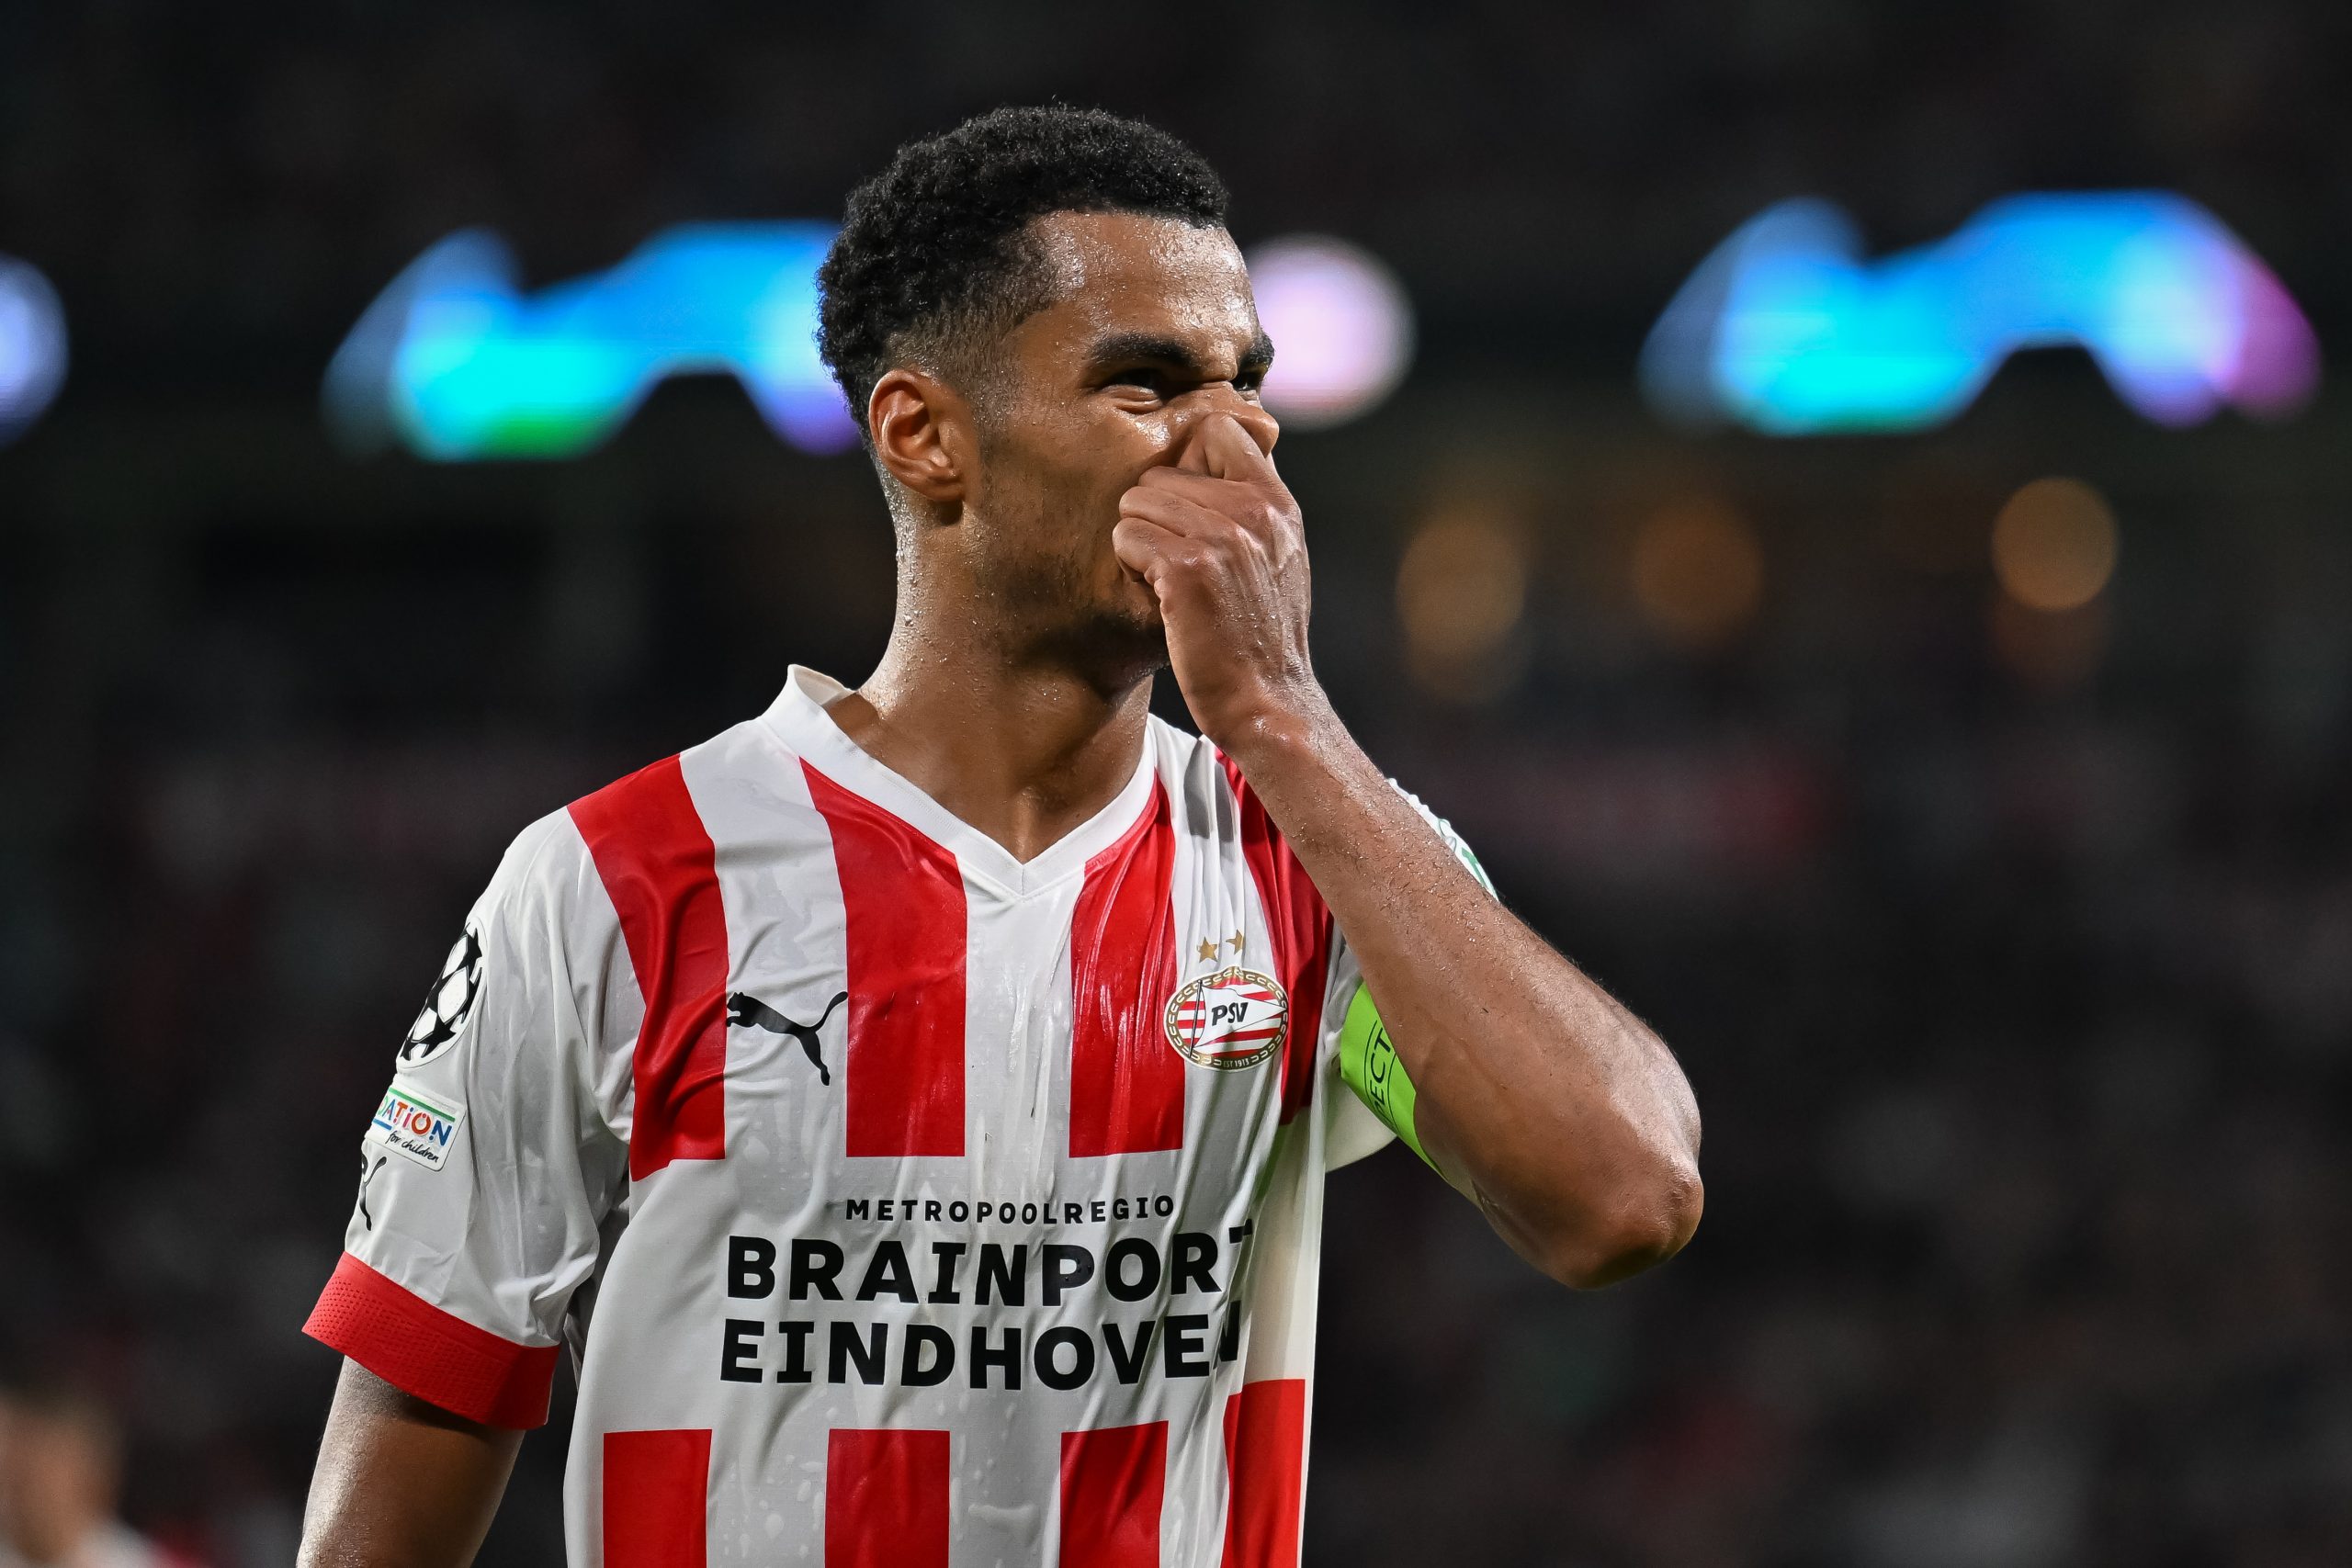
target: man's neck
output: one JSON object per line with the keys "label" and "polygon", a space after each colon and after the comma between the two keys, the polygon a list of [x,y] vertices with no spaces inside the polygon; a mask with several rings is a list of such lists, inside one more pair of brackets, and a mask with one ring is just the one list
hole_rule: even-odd
{"label": "man's neck", "polygon": [[861,687],[829,705],[828,714],[854,743],[1025,863],[1102,810],[1132,779],[1146,737],[1151,681],[1148,672],[1112,691],[1056,663],[1014,660],[967,636],[944,639],[916,631],[902,619],[878,668]]}

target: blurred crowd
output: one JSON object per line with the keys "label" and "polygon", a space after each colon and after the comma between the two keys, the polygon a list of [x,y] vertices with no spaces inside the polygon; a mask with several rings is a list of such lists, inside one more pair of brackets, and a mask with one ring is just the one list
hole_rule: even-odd
{"label": "blurred crowd", "polygon": [[[1849,0],[1747,0],[1617,10],[1288,6],[1098,14],[1045,30],[1023,9],[928,6],[884,24],[835,8],[243,8],[233,17],[126,1],[0,10],[0,248],[44,267],[73,312],[77,364],[62,403],[0,465],[0,1565],[287,1564],[334,1360],[296,1332],[340,1246],[364,1122],[416,1003],[505,840],[532,818],[763,705],[793,660],[857,679],[888,626],[888,530],[863,466],[786,452],[726,387],[668,387],[606,453],[574,466],[469,470],[341,459],[318,433],[315,382],[341,331],[417,250],[464,223],[502,228],[539,278],[604,265],[668,220],[821,213],[900,136],[993,101],[1056,94],[1159,115],[1226,168],[1245,229],[1329,229],[1386,255],[1423,309],[1420,369],[1363,424],[1283,444],[1317,552],[1318,666],[1374,756],[1467,833],[1513,905],[1650,1019],[1686,1059],[1706,1115],[1710,1213],[1691,1250],[1653,1278],[1583,1298],[1543,1282],[1405,1154],[1386,1153],[1332,1181],[1307,1561],[1537,1568],[2295,1568],[2352,1560],[2352,1163],[2341,1128],[2352,1101],[2352,406],[2332,396],[2278,429],[2143,427],[2080,364],[2015,365],[1959,427],[1926,439],[1780,444],[1663,432],[1633,398],[1632,345],[1690,264],[1766,201],[1811,190],[1853,205],[1882,244],[1941,233],[1990,196],[2043,185],[2167,185],[2211,204],[2278,269],[2332,346],[2352,318],[2336,252],[2352,221],[2345,14],[2312,4],[1868,7]],[[1991,570],[1986,538],[2008,495],[2051,473],[2097,487],[2120,538],[2110,583],[2064,613],[2023,610]],[[560,1392],[482,1560],[524,1568],[560,1562]]]}

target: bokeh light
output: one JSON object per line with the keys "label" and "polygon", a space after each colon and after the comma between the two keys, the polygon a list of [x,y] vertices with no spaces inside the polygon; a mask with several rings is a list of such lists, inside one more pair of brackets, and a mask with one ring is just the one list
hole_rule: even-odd
{"label": "bokeh light", "polygon": [[1418,680],[1445,694],[1480,698],[1496,691],[1517,668],[1510,645],[1524,615],[1528,591],[1527,545],[1522,528],[1498,509],[1467,505],[1441,511],[1420,525],[1401,558],[1396,582],[1397,608],[1406,634],[1410,666]]}
{"label": "bokeh light", "polygon": [[1411,359],[1414,329],[1411,309],[1402,287],[1385,265],[1360,247],[1322,236],[1296,236],[1272,241],[1250,253],[1248,263],[1261,321],[1276,344],[1276,360],[1263,389],[1264,402],[1292,429],[1327,428],[1358,417],[1381,403],[1401,380]]}
{"label": "bokeh light", "polygon": [[1766,571],[1761,546],[1750,523],[1726,503],[1713,497],[1689,497],[1672,502],[1646,515],[1636,528],[1630,555],[1631,585],[1636,604],[1648,623],[1669,641],[1687,649],[1701,650],[1721,646],[1745,629],[1754,619],[1761,604]]}
{"label": "bokeh light", "polygon": [[[838,453],[856,445],[858,426],[816,350],[817,272],[836,230],[823,221],[683,224],[657,234],[613,267],[527,292],[520,285],[517,261],[501,238],[486,231],[461,231],[433,246],[386,289],[348,334],[325,378],[328,421],[346,446],[363,452],[396,444],[434,460],[572,457],[594,449],[616,433],[662,379],[713,373],[736,378],[775,433],[806,452]],[[1338,240],[1307,236],[1272,240],[1250,257],[1260,316],[1279,347],[1264,399],[1291,428],[1328,428],[1368,412],[1396,387],[1411,355],[1411,311],[1394,276],[1369,254]]]}
{"label": "bokeh light", "polygon": [[1996,519],[1990,544],[1996,576],[2006,593],[2027,609],[2043,612],[2068,612],[2088,604],[2105,589],[2116,566],[2119,545],[2115,516],[2104,498],[2090,486],[2072,478],[2055,477],[2032,480],[2008,499]]}
{"label": "bokeh light", "polygon": [[2318,379],[2319,346],[2301,311],[2261,259],[2208,209],[2163,191],[2015,196],[1991,204],[1945,239],[1875,261],[1864,259],[1860,234],[1841,209],[1820,200],[1782,201],[1746,224],[1705,260],[1668,306],[1644,349],[1641,378],[1653,404],[1674,420],[1702,424],[1727,418],[1775,435],[1919,429],[1946,422],[1970,405],[2007,356],[2025,348],[2073,345],[2086,349],[2119,395],[2150,420],[2175,425],[2203,421],[2226,403],[2256,415],[2283,415],[2307,400]]}
{"label": "bokeh light", "polygon": [[44,276],[28,264],[0,255],[0,445],[6,444],[32,423],[53,400],[64,378],[68,355],[65,320],[59,299]]}
{"label": "bokeh light", "polygon": [[662,379],[695,374],[729,374],[741,382],[773,430],[804,451],[838,452],[856,444],[858,428],[815,349],[816,273],[835,231],[831,224],[791,222],[683,225],[659,233],[612,268],[526,293],[518,286],[516,260],[497,235],[469,230],[437,243],[403,272],[356,323],[330,367],[324,389],[330,422],[347,446],[365,451],[396,441],[434,460],[576,457],[607,441]]}

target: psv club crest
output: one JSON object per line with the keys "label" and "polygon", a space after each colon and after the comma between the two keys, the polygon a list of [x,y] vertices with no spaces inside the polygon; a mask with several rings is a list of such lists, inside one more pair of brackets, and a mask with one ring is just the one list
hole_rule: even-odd
{"label": "psv club crest", "polygon": [[1170,1043],[1187,1059],[1203,1066],[1219,1070],[1238,1070],[1257,1066],[1281,1051],[1287,1033],[1287,999],[1281,984],[1263,973],[1238,967],[1227,967],[1188,983],[1175,992],[1166,1008],[1165,1026]]}

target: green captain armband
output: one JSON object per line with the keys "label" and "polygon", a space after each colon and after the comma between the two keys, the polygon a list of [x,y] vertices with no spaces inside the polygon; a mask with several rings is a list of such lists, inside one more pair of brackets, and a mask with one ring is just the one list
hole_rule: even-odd
{"label": "green captain armband", "polygon": [[1367,987],[1359,985],[1349,1007],[1340,1037],[1339,1056],[1341,1077],[1355,1095],[1432,1170],[1439,1169],[1421,1145],[1415,1124],[1416,1090],[1396,1052]]}

